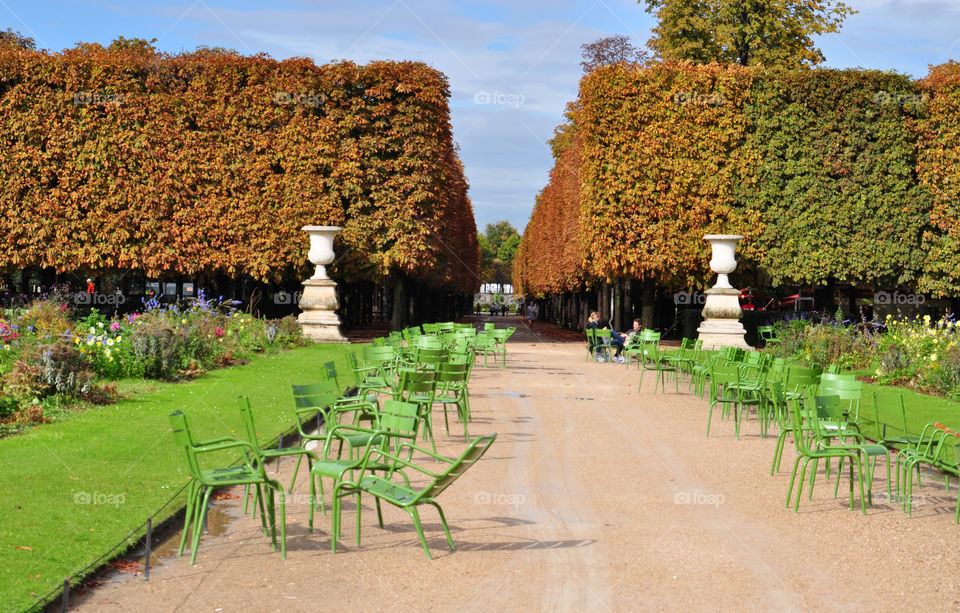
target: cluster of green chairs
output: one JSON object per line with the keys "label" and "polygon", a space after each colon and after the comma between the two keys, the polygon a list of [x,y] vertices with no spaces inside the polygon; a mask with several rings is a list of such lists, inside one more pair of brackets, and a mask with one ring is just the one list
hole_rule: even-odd
{"label": "cluster of green chairs", "polygon": [[507,359],[506,341],[516,332],[516,327],[496,328],[494,323],[485,323],[483,330],[477,330],[472,324],[464,323],[445,322],[445,323],[425,323],[420,326],[409,327],[400,332],[391,332],[388,336],[373,340],[375,344],[392,346],[399,352],[411,351],[408,347],[419,346],[423,343],[430,343],[460,352],[467,351],[478,361],[482,355],[484,368],[489,365],[488,359],[492,357],[494,366],[506,367]]}
{"label": "cluster of green chairs", "polygon": [[[932,423],[925,426],[919,437],[908,441],[898,454],[897,458],[898,490],[904,512],[912,516],[914,474],[919,486],[922,464],[938,470],[944,475],[946,488],[948,492],[950,475],[960,478],[960,432],[938,423]],[[955,523],[960,523],[960,492],[958,492],[955,516]]]}
{"label": "cluster of green chairs", "polygon": [[638,387],[641,388],[645,372],[655,372],[654,389],[655,393],[658,385],[665,393],[667,374],[672,375],[675,383],[675,393],[679,393],[679,380],[681,375],[691,375],[693,368],[703,353],[703,341],[684,338],[679,348],[668,349],[660,345],[661,333],[647,329],[629,337],[623,353],[627,358],[625,362],[629,368],[630,363],[635,363],[640,371]]}
{"label": "cluster of green chairs", "polygon": [[[779,470],[788,438],[792,439],[796,453],[787,491],[786,506],[798,511],[804,487],[811,499],[819,464],[823,459],[827,478],[835,471],[834,496],[838,496],[840,480],[846,466],[849,477],[849,503],[853,509],[855,488],[859,490],[861,512],[866,513],[866,504],[872,504],[874,478],[882,460],[886,472],[887,500],[899,500],[905,512],[911,513],[914,482],[919,483],[922,465],[939,470],[944,476],[948,490],[951,475],[960,479],[960,434],[939,423],[928,424],[917,437],[908,433],[903,396],[896,410],[882,411],[896,416],[894,424],[882,422],[879,401],[874,393],[872,414],[861,410],[863,384],[852,375],[787,363],[763,353],[735,348],[724,348],[720,351],[700,354],[692,367],[690,383],[695,392],[708,398],[707,436],[715,407],[721,407],[721,417],[733,416],[737,438],[745,418],[754,408],[762,437],[774,423],[778,431],[770,473],[774,476]],[[875,441],[868,440],[864,433],[868,428],[876,431]],[[891,452],[896,452],[896,469],[891,469]],[[960,524],[960,499],[959,495],[955,520]],[[835,459],[837,468],[831,472],[831,462]]]}
{"label": "cluster of green chairs", "polygon": [[[344,395],[335,365],[328,361],[320,370],[317,383],[293,386],[293,407],[301,443],[296,447],[264,448],[260,445],[249,400],[241,396],[239,403],[242,438],[230,436],[195,442],[185,415],[178,411],[170,416],[175,441],[185,452],[190,480],[184,529],[179,548],[181,556],[191,529],[191,564],[195,562],[209,499],[216,488],[244,485],[244,513],[253,493],[253,514],[259,507],[263,529],[276,550],[279,523],[281,553],[286,556],[286,529],[283,486],[266,474],[265,463],[287,456],[298,457],[288,491],[292,493],[302,461],[306,457],[310,478],[310,531],[317,503],[326,514],[324,479],[332,481],[332,518],[331,545],[334,552],[340,533],[341,499],[353,495],[357,501],[357,545],[360,541],[360,494],[373,495],[382,528],[381,499],[410,513],[424,551],[430,558],[417,508],[425,504],[437,508],[451,550],[455,549],[436,497],[484,454],[497,434],[470,439],[467,424],[470,420],[468,380],[475,359],[469,343],[437,344],[437,334],[420,334],[400,352],[386,342],[364,347],[362,362],[348,352],[355,390],[352,395]],[[449,436],[448,407],[452,407],[463,424],[467,447],[457,460],[437,455],[431,416],[434,405],[443,406],[446,431]],[[207,467],[200,460],[215,452],[238,451],[241,459],[235,465]],[[416,445],[420,434],[431,442],[432,452]],[[410,484],[411,472],[421,475],[415,487]],[[430,483],[422,486],[423,476],[430,477]]]}

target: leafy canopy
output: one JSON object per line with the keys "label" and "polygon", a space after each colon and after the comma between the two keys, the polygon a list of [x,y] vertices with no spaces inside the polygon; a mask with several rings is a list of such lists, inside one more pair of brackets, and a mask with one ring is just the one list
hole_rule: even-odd
{"label": "leafy canopy", "polygon": [[711,63],[776,66],[791,68],[822,63],[824,59],[823,53],[814,45],[813,36],[837,32],[843,20],[856,12],[839,0],[637,0],[646,6],[646,11],[654,14],[659,21],[648,44],[658,59],[679,61],[686,60],[701,64]]}
{"label": "leafy canopy", "polygon": [[504,284],[510,282],[512,265],[520,242],[520,236],[516,228],[507,221],[500,221],[486,225],[483,235],[478,233],[478,240],[481,252],[481,262],[482,270],[481,279],[483,283],[489,283]]}

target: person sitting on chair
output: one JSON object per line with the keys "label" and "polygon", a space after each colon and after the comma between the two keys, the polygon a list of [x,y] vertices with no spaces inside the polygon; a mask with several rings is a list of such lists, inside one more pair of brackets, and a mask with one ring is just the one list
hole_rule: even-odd
{"label": "person sitting on chair", "polygon": [[590,314],[586,328],[601,329],[610,328],[611,332],[611,337],[610,344],[616,348],[616,351],[613,360],[619,362],[624,362],[625,358],[621,355],[624,347],[625,337],[620,334],[608,326],[602,326],[599,312],[594,311]]}

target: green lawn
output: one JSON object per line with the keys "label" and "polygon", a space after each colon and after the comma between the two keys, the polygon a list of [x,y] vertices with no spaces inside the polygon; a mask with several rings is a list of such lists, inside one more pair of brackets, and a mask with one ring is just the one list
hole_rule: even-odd
{"label": "green lawn", "polygon": [[[348,371],[344,355],[349,345],[313,345],[281,353],[254,356],[246,365],[217,370],[188,383],[122,382],[121,388],[130,398],[113,405],[99,407],[0,441],[0,459],[5,483],[0,500],[0,611],[21,611],[100,557],[160,508],[186,481],[182,451],[175,447],[169,431],[168,415],[178,409],[187,414],[196,437],[202,439],[240,432],[236,396],[249,396],[263,441],[269,441],[294,424],[290,384],[316,382],[321,363],[334,359],[340,372]],[[182,507],[183,496],[154,519],[155,525]]]}
{"label": "green lawn", "polygon": [[887,435],[902,434],[902,420],[900,414],[900,395],[903,395],[908,431],[917,437],[928,423],[938,422],[956,429],[960,427],[960,403],[946,398],[916,392],[907,388],[883,385],[875,385],[865,384],[861,401],[860,420],[864,434],[875,441],[878,437],[878,429],[875,425],[874,409],[875,405],[874,396],[879,407],[879,420],[881,424],[887,424]]}

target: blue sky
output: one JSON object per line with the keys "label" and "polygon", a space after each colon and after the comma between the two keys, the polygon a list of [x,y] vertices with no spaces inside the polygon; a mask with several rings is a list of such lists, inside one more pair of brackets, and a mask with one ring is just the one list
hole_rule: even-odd
{"label": "blue sky", "polygon": [[[159,39],[155,46],[166,52],[191,51],[199,45],[231,47],[243,53],[265,52],[278,59],[303,55],[321,63],[343,58],[362,63],[374,59],[419,60],[444,72],[450,78],[454,138],[460,145],[478,226],[505,218],[522,230],[527,222],[537,193],[546,183],[552,162],[547,144],[567,102],[575,98],[580,75],[580,45],[614,33],[628,34],[638,46],[647,42],[654,19],[632,0],[358,0],[347,2],[280,0],[268,3],[243,0],[94,0],[86,2],[0,0],[0,29],[11,27],[35,38],[40,47],[56,51],[84,42],[108,43],[118,36]],[[960,0],[846,0],[859,13],[847,19],[841,32],[819,40],[829,66],[893,70],[915,76],[925,76],[928,65],[960,58]]]}

